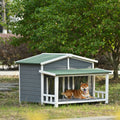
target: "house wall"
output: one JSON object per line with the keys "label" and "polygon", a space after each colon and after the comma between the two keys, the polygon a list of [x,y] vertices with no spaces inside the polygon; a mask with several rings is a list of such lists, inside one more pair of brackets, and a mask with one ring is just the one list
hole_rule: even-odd
{"label": "house wall", "polygon": [[57,61],[44,65],[44,70],[54,70],[67,69],[67,59],[63,59],[58,61]]}
{"label": "house wall", "polygon": [[40,65],[23,64],[20,64],[20,101],[33,102],[40,102],[41,100],[41,85],[40,81],[41,77],[39,72],[40,68]]}
{"label": "house wall", "polygon": [[70,58],[70,69],[79,69],[88,68],[92,68],[92,63],[91,63],[84,61]]}

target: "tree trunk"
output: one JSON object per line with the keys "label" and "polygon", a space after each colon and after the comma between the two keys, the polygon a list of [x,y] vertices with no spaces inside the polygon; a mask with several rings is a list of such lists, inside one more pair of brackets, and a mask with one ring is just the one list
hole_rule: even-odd
{"label": "tree trunk", "polygon": [[119,68],[119,56],[115,53],[114,52],[110,53],[108,52],[106,57],[107,57],[108,60],[111,64],[113,68],[113,76],[114,80],[118,80],[119,78],[118,72]]}
{"label": "tree trunk", "polygon": [[118,80],[119,76],[118,78],[118,69],[114,69],[113,76],[114,74],[114,79],[117,80]]}

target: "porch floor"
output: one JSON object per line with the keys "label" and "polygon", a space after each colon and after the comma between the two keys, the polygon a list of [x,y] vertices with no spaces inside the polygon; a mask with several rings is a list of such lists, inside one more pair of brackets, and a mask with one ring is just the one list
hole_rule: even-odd
{"label": "porch floor", "polygon": [[83,103],[96,102],[100,102],[107,101],[105,99],[101,98],[93,98],[89,99],[60,99],[58,100],[58,104],[65,104],[78,103]]}

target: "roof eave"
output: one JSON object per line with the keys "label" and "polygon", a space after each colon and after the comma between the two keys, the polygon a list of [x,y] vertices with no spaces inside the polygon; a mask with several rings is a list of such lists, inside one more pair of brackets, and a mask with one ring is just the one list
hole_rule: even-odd
{"label": "roof eave", "polygon": [[96,60],[88,58],[75,55],[71,54],[70,57],[72,58],[76,58],[87,61],[88,62],[93,62],[91,63],[95,62],[93,63],[98,63],[98,60]]}

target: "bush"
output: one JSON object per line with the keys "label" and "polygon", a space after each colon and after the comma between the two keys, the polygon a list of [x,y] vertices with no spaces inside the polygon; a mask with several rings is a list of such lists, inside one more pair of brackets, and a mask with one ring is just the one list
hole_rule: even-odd
{"label": "bush", "polygon": [[10,67],[11,69],[11,65],[15,65],[15,61],[17,61],[17,60],[32,56],[34,54],[36,53],[30,52],[30,51],[27,46],[27,44],[22,44],[18,46],[17,47],[12,45],[11,42],[14,37],[17,37],[14,35],[9,35],[11,34],[3,35],[4,34],[0,35],[0,63],[3,65],[7,65],[9,69]]}

